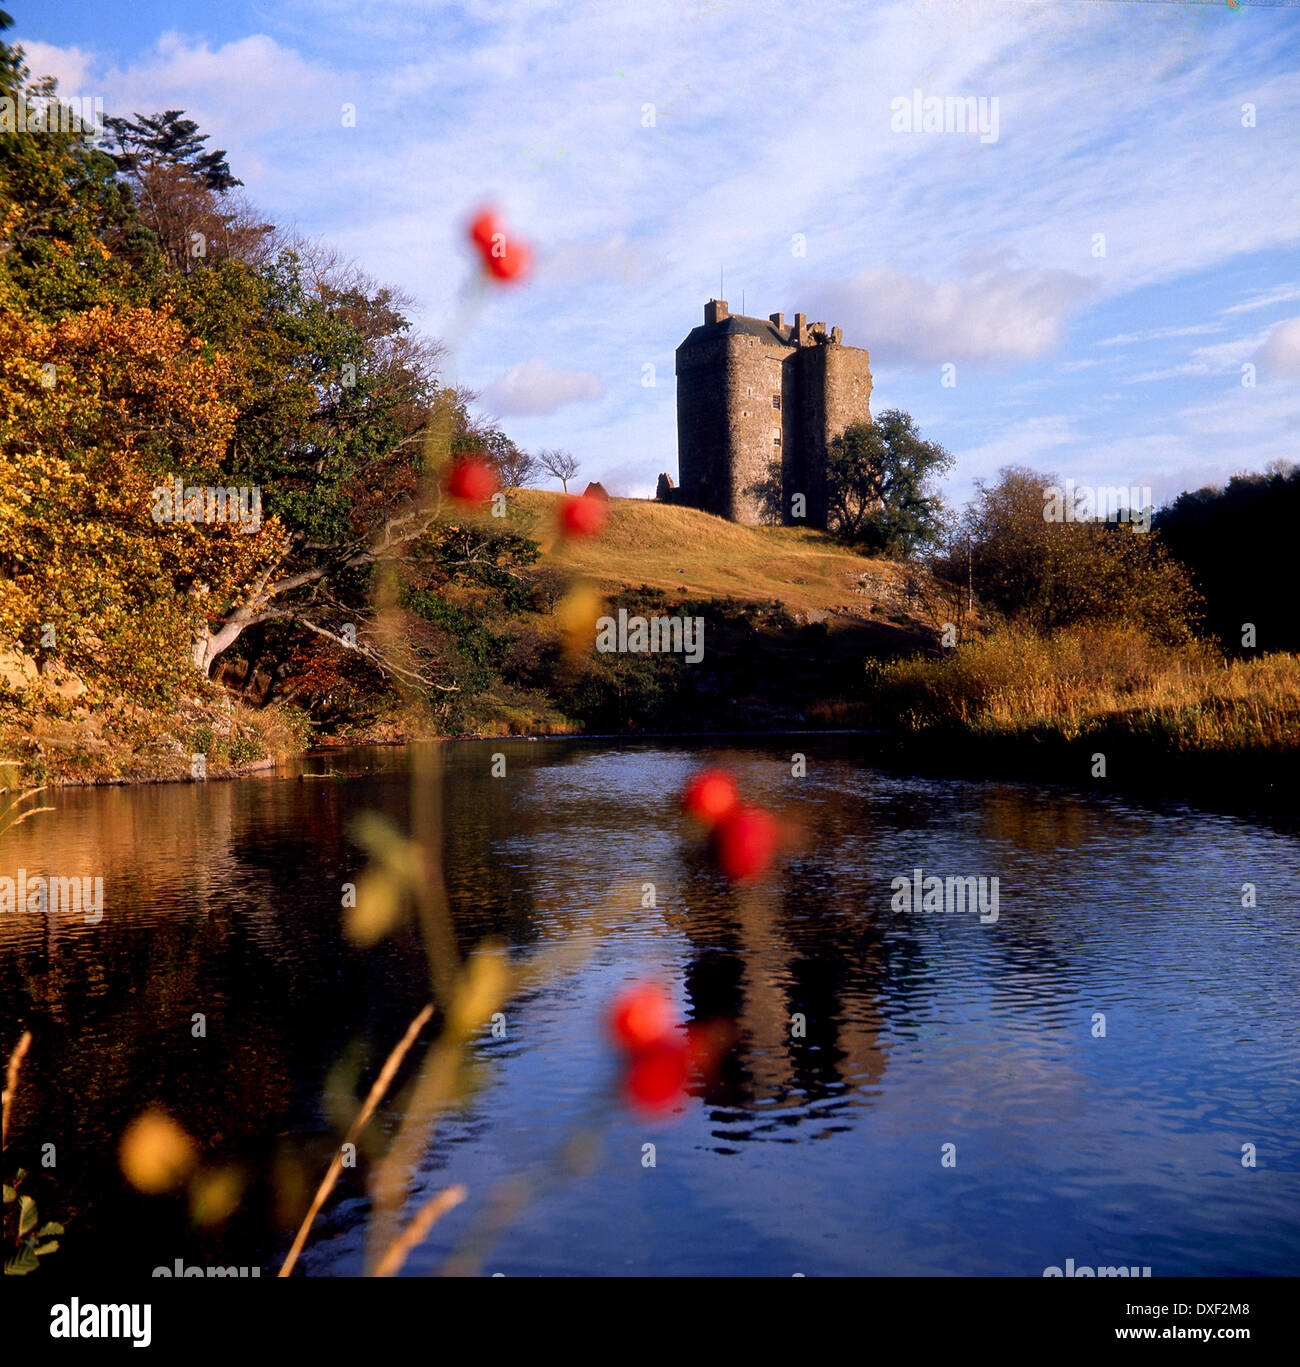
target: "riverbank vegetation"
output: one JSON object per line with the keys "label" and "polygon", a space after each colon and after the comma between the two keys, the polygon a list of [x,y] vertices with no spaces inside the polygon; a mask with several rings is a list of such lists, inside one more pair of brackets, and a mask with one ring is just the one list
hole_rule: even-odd
{"label": "riverbank vegetation", "polygon": [[1041,771],[1079,775],[1083,756],[1109,755],[1112,775],[1120,754],[1129,777],[1167,781],[1173,772],[1194,778],[1226,775],[1262,777],[1300,754],[1300,620],[1290,598],[1282,515],[1300,513],[1300,470],[1291,468],[1235,478],[1226,489],[1184,496],[1145,525],[1116,518],[1057,524],[1043,518],[1044,490],[1061,485],[1056,476],[1010,467],[991,485],[979,485],[976,499],[929,559],[932,621],[949,614],[949,649],[873,667],[871,695],[862,705],[821,710],[821,721],[892,728],[904,751],[1037,759]]}
{"label": "riverbank vegetation", "polygon": [[1068,628],[1048,637],[1008,626],[964,646],[947,657],[915,657],[876,669],[871,699],[855,708],[826,709],[822,721],[874,725],[889,721],[908,732],[939,730],[968,732],[977,737],[1021,740],[1054,735],[1074,743],[1114,733],[1176,751],[1295,750],[1300,732],[1300,658],[1283,652],[1256,659],[1227,660],[1207,643],[1160,644],[1132,626],[1105,625]]}

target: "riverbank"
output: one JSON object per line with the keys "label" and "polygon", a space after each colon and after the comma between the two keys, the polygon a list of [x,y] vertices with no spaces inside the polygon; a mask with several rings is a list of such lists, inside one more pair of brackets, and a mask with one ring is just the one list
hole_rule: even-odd
{"label": "riverbank", "polygon": [[494,740],[557,737],[630,740],[849,735],[868,761],[915,773],[1061,784],[1087,791],[1184,799],[1209,807],[1300,817],[1300,657],[1280,653],[1253,660],[1227,661],[1201,646],[1160,646],[1127,629],[1062,632],[1050,639],[1001,632],[942,655],[881,659],[864,623],[799,624],[738,616],[716,632],[708,661],[688,668],[670,657],[610,657],[597,663],[606,672],[594,706],[590,676],[581,676],[586,717],[572,715],[577,688],[565,675],[552,678],[543,723],[540,709],[464,730],[441,733],[425,710],[392,711],[376,723],[321,732],[302,711],[281,705],[250,707],[209,684],[174,711],[144,709],[116,700],[96,709],[57,696],[8,701],[0,715],[0,756],[21,761],[21,786],[103,785],[221,780],[259,773],[340,748],[431,740]]}

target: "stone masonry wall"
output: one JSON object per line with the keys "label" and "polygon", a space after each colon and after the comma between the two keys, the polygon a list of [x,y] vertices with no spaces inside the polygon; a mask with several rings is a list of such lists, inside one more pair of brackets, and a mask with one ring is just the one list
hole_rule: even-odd
{"label": "stone masonry wall", "polygon": [[731,443],[726,406],[720,400],[727,386],[727,337],[702,342],[686,351],[679,350],[676,358],[679,479],[678,502],[724,517],[731,517]]}
{"label": "stone masonry wall", "polygon": [[[757,486],[770,480],[781,468],[786,441],[784,426],[785,402],[782,361],[790,349],[765,344],[759,339],[735,334],[728,338],[730,363],[725,401],[732,438],[731,467],[731,517],[735,521],[753,526],[770,519]],[[780,401],[779,409],[773,402],[774,397]]]}
{"label": "stone masonry wall", "polygon": [[[708,336],[708,327],[729,317],[725,303],[709,305],[703,335],[676,353],[678,440],[680,488],[672,490],[672,501],[749,525],[770,521],[773,513],[758,488],[775,480],[783,487],[781,521],[819,528],[826,526],[825,466],[828,443],[854,422],[870,422],[871,377],[867,350],[842,345],[838,328],[828,335],[820,325],[808,328],[800,314],[794,327],[777,329],[792,345],[781,344],[771,329],[765,338],[740,329]],[[792,493],[806,495],[806,518],[790,517]]]}

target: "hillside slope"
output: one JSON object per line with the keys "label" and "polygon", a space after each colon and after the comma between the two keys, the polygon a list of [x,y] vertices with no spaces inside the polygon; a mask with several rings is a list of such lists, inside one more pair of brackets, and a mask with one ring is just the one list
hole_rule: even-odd
{"label": "hillside slope", "polygon": [[[881,616],[909,617],[903,590],[903,571],[893,562],[855,555],[823,533],[808,529],[740,526],[710,514],[648,500],[615,498],[611,502],[609,522],[600,537],[582,541],[560,541],[547,558],[560,568],[583,574],[604,591],[643,586],[697,598],[723,598],[782,603],[794,617],[817,609],[861,617],[871,616],[873,606]],[[524,488],[510,495],[511,501],[534,527],[531,534],[544,541],[547,528],[553,526],[562,494]]]}

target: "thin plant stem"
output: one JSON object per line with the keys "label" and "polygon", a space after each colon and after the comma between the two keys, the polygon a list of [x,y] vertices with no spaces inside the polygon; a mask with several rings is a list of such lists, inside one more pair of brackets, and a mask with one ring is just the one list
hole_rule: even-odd
{"label": "thin plant stem", "polygon": [[401,1269],[410,1253],[426,1236],[441,1216],[463,1202],[468,1194],[468,1188],[461,1183],[438,1192],[423,1205],[402,1233],[395,1238],[376,1265],[374,1276],[381,1277],[396,1275]]}
{"label": "thin plant stem", "polygon": [[5,1087],[0,1102],[0,1152],[7,1146],[7,1139],[12,1101],[16,1091],[20,1067],[32,1043],[32,1035],[30,1031],[25,1031],[11,1055],[7,1067]]}
{"label": "thin plant stem", "polygon": [[[365,1103],[351,1126],[344,1143],[355,1143],[364,1129],[392,1081],[402,1061],[420,1032],[433,1016],[433,1006],[430,1002],[414,1019],[402,1039],[392,1051],[371,1088]],[[332,1162],[300,1227],[278,1276],[285,1277],[289,1276],[304,1245],[312,1224],[337,1181],[343,1166],[342,1145]]]}

